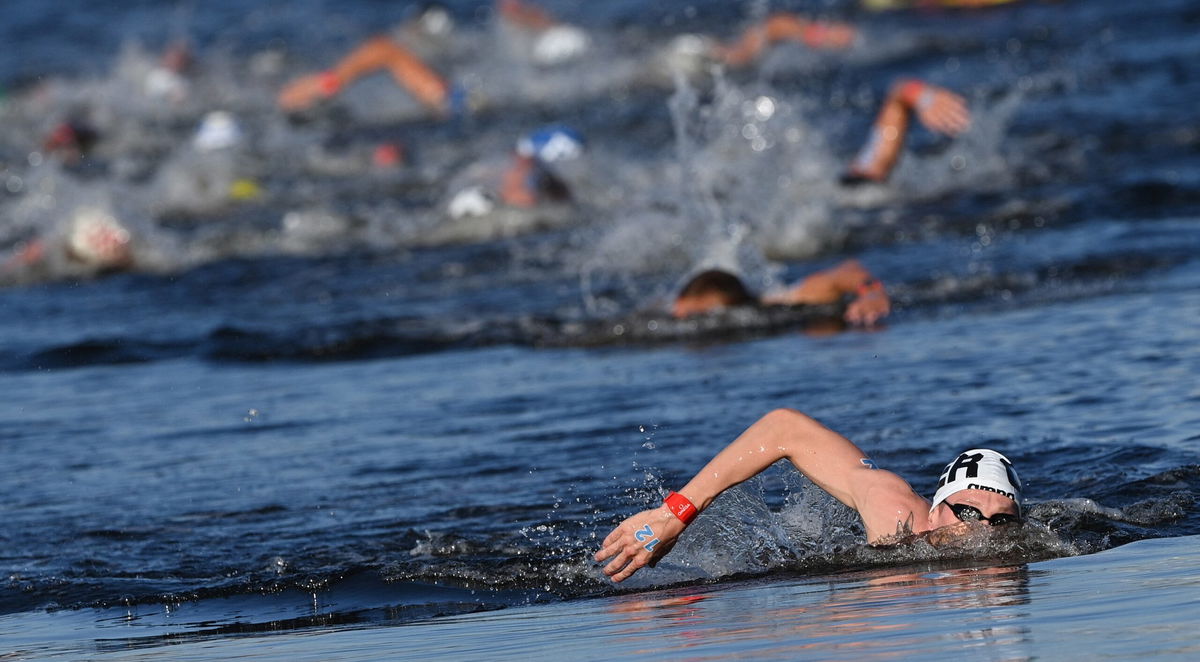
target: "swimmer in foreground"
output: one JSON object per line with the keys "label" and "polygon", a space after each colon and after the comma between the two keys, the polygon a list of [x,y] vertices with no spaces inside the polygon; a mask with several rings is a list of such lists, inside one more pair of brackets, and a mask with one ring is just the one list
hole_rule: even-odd
{"label": "swimmer in foreground", "polygon": [[890,302],[883,285],[858,260],[847,260],[829,269],[811,274],[795,285],[783,291],[768,293],[760,298],[755,297],[735,275],[719,270],[708,270],[694,276],[681,290],[672,305],[672,315],[678,319],[734,306],[757,305],[811,305],[834,304],[853,296],[843,314],[847,323],[871,326],[890,313]]}
{"label": "swimmer in foreground", "polygon": [[[332,69],[303,76],[287,84],[278,95],[277,104],[284,112],[297,112],[306,110],[320,101],[331,99],[360,78],[381,70],[387,70],[398,85],[408,91],[418,101],[441,117],[457,116],[465,112],[467,101],[465,91],[449,83],[414,51],[387,34],[367,40],[344,57]],[[442,9],[430,8],[417,18],[416,24],[427,31],[449,31],[449,17]]]}
{"label": "swimmer in foreground", "polygon": [[912,535],[925,535],[934,544],[944,543],[984,525],[1003,526],[1021,523],[1021,483],[1008,458],[991,449],[974,449],[963,452],[946,466],[931,502],[916,493],[900,475],[879,468],[856,444],[796,410],[778,409],[763,416],[710,461],[695,477],[677,492],[669,493],[663,505],[628,517],[606,537],[594,558],[597,562],[608,562],[603,571],[616,583],[625,580],[645,565],[654,565],[671,550],[688,524],[722,492],[756,475],[780,459],[786,459],[816,485],[860,515],[869,545],[898,542]]}
{"label": "swimmer in foreground", "polygon": [[912,115],[916,115],[921,124],[932,131],[950,136],[956,136],[970,127],[971,116],[963,97],[946,89],[914,79],[902,79],[892,86],[876,119],[867,141],[841,179],[844,184],[885,181],[897,163]]}

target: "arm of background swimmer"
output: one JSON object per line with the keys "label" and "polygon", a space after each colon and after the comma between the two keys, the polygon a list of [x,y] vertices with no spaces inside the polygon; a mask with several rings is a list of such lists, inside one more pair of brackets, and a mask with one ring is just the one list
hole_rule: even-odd
{"label": "arm of background swimmer", "polygon": [[537,202],[537,193],[533,188],[530,181],[533,176],[536,165],[533,157],[515,155],[503,175],[500,192],[501,199],[508,205],[526,208],[534,206]]}
{"label": "arm of background swimmer", "polygon": [[831,268],[811,274],[786,291],[767,294],[763,298],[764,303],[793,305],[798,304],[825,304],[838,302],[846,295],[857,293],[861,286],[875,280],[871,273],[857,260],[847,260]]}
{"label": "arm of background swimmer", "polygon": [[815,49],[831,49],[846,48],[853,42],[856,32],[852,26],[840,23],[827,23],[808,20],[787,12],[780,12],[772,15],[762,22],[753,25],[746,29],[738,39],[729,45],[716,47],[717,57],[733,68],[744,66],[757,59],[768,45],[786,41],[796,42]]}
{"label": "arm of background swimmer", "polygon": [[343,87],[372,72],[386,68],[398,84],[409,91],[417,100],[429,107],[439,110],[445,109],[449,86],[444,79],[412,52],[387,37],[377,37],[369,40],[345,57],[332,69],[332,73]]}
{"label": "arm of background swimmer", "polygon": [[503,18],[517,26],[536,31],[546,30],[559,24],[549,13],[540,8],[518,0],[499,0],[496,4],[497,10]]}

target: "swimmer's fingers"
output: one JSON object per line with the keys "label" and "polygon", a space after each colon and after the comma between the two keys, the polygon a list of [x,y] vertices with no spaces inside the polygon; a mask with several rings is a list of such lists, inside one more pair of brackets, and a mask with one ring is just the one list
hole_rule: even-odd
{"label": "swimmer's fingers", "polygon": [[616,529],[606,538],[601,549],[594,554],[594,560],[598,562],[602,562],[615,556],[621,551],[623,545],[620,536],[620,529]]}
{"label": "swimmer's fingers", "polygon": [[929,96],[921,100],[917,105],[918,117],[923,124],[931,130],[950,135],[956,135],[969,128],[971,117],[964,100],[961,96],[940,88],[930,88],[926,92]]}
{"label": "swimmer's fingers", "polygon": [[317,101],[325,96],[325,91],[322,85],[322,80],[319,74],[304,76],[293,81],[285,86],[280,92],[277,98],[278,107],[287,112],[301,111],[310,107]]}
{"label": "swimmer's fingers", "polygon": [[890,313],[890,301],[886,296],[879,294],[871,294],[857,299],[848,306],[845,315],[845,320],[849,323],[869,327],[874,325]]}
{"label": "swimmer's fingers", "polygon": [[609,561],[602,571],[616,582],[623,581],[639,569],[649,564],[652,558],[662,558],[672,545],[685,526],[663,505],[637,514],[625,520],[605,538],[602,547],[594,556],[597,562]]}
{"label": "swimmer's fingers", "polygon": [[613,581],[618,583],[630,577],[638,570],[646,565],[648,561],[649,555],[638,555],[631,559],[623,568],[616,572],[609,572],[609,568],[606,567],[605,572],[610,575]]}

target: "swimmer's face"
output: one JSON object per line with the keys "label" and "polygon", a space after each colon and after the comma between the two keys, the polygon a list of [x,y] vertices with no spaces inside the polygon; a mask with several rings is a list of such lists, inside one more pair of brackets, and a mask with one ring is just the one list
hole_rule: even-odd
{"label": "swimmer's face", "polygon": [[[1003,523],[1014,523],[1019,521],[1019,513],[1016,503],[1010,498],[987,490],[969,489],[957,492],[946,498],[931,514],[931,522],[935,528],[965,524],[970,525],[999,525]],[[957,515],[951,505],[958,507],[962,515]],[[974,517],[975,513],[971,509],[978,512],[985,520]]]}
{"label": "swimmer's face", "polygon": [[680,319],[695,315],[699,315],[726,307],[728,303],[722,294],[714,292],[692,296],[681,296],[676,299],[672,307],[672,316]]}

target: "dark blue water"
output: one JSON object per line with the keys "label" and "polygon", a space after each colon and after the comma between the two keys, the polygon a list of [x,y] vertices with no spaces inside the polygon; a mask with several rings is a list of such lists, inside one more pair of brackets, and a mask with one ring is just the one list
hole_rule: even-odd
{"label": "dark blue water", "polygon": [[[180,9],[149,4],[61,11],[18,2],[0,31],[4,129],[0,130],[0,244],[8,255],[31,237],[59,234],[77,205],[110,208],[138,232],[137,265],[127,274],[93,274],[68,265],[4,271],[0,302],[0,504],[0,629],[26,633],[0,649],[77,656],[257,633],[428,622],[435,617],[616,594],[588,557],[612,524],[678,485],[757,417],[777,406],[800,408],[851,438],[926,494],[950,454],[979,444],[1000,448],[1020,466],[1034,522],[1017,537],[946,558],[864,547],[853,515],[781,466],[721,497],[659,568],[642,573],[621,591],[827,575],[908,564],[1026,563],[1103,551],[1135,541],[1200,534],[1195,495],[1200,486],[1200,181],[1196,9],[1185,2],[1034,3],[985,11],[872,14],[848,5],[797,6],[856,21],[866,37],[845,56],[780,46],[751,69],[683,84],[644,70],[653,49],[686,29],[728,36],[758,7],[705,3],[639,12],[637,3],[548,3],[559,15],[589,29],[598,56],[558,69],[498,66],[489,52],[511,40],[474,4],[454,3],[460,33],[440,67],[484,90],[489,105],[467,123],[436,124],[383,80],[365,81],[336,104],[299,120],[282,118],[270,102],[283,79],[327,64],[354,40],[407,15],[393,3],[261,5],[247,12],[225,2]],[[589,173],[576,206],[515,219],[515,236],[498,238],[493,225],[449,226],[441,211],[457,179],[475,161],[504,155],[520,131],[565,117],[590,136]],[[836,310],[756,312],[681,324],[665,315],[664,300],[691,270],[714,264],[737,266],[758,290],[854,256],[889,284],[897,309],[881,330],[813,334]],[[841,190],[835,175],[854,153],[889,82],[899,74],[923,76],[967,95],[977,123],[952,142],[917,129],[889,185]],[[200,64],[187,101],[165,109],[128,92],[128,73],[152,60],[168,35],[191,38]],[[107,131],[92,160],[70,168],[29,157],[50,125],[77,111]],[[235,111],[250,139],[229,162],[196,161],[186,146],[201,115],[215,107]],[[396,136],[416,157],[397,172],[377,173],[355,155]],[[264,193],[240,201],[203,192],[203,178],[254,180]],[[90,623],[95,632],[64,637],[61,618]],[[133,627],[113,636],[110,619]]]}

